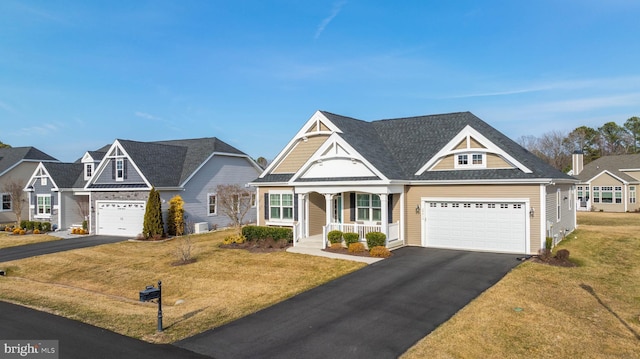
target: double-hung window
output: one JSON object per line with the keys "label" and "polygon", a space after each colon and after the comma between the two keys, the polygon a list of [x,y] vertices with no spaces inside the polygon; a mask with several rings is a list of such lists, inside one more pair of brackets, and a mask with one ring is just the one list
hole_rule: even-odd
{"label": "double-hung window", "polygon": [[269,195],[270,219],[275,220],[293,220],[294,204],[294,198],[293,193],[270,193]]}
{"label": "double-hung window", "polygon": [[208,194],[208,215],[211,216],[216,215],[217,213],[217,198],[216,194]]}
{"label": "double-hung window", "polygon": [[124,158],[117,158],[115,164],[116,169],[115,167],[116,172],[115,176],[117,181],[123,181],[124,179]]}
{"label": "double-hung window", "polygon": [[381,221],[381,201],[379,196],[375,194],[356,194],[356,212],[357,214],[356,219],[360,221]]}
{"label": "double-hung window", "polygon": [[12,205],[11,196],[9,193],[2,193],[1,196],[2,205],[1,207],[1,211],[9,211],[12,209]]}
{"label": "double-hung window", "polygon": [[51,195],[37,195],[37,215],[44,216],[52,215],[51,214]]}
{"label": "double-hung window", "polygon": [[634,186],[629,186],[629,203],[636,203],[636,187]]}

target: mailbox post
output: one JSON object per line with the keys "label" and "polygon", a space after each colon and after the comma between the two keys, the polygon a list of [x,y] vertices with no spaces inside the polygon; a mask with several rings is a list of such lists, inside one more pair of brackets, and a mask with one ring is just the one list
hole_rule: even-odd
{"label": "mailbox post", "polygon": [[142,302],[150,301],[154,299],[158,299],[158,318],[157,331],[163,331],[162,318],[162,303],[161,305],[162,290],[161,288],[162,282],[158,280],[158,287],[156,288],[152,285],[148,286],[143,290],[139,292],[139,300]]}

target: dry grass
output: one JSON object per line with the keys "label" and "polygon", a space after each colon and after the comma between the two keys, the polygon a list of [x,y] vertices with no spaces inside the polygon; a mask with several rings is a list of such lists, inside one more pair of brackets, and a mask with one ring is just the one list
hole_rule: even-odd
{"label": "dry grass", "polygon": [[50,241],[59,240],[62,238],[51,236],[46,234],[28,235],[12,235],[4,231],[0,231],[0,249],[5,248],[23,245]]}
{"label": "dry grass", "polygon": [[571,251],[571,258],[581,265],[575,268],[554,267],[527,262],[516,268],[503,279],[410,349],[402,358],[640,358],[640,215],[633,213],[579,213],[578,217],[580,228],[558,246]]}
{"label": "dry grass", "polygon": [[[196,263],[173,267],[177,242],[149,243],[126,242],[83,249],[4,263],[10,275],[0,278],[0,299],[18,303],[72,318],[130,336],[153,342],[172,342],[221,325],[266,307],[364,266],[360,263],[281,252],[255,254],[244,250],[222,249],[218,247],[227,232],[191,236]],[[159,335],[156,331],[157,304],[138,302],[138,293],[147,285],[156,284],[159,279],[163,284],[163,319],[165,331]],[[183,304],[175,304],[179,300],[183,300]]]}

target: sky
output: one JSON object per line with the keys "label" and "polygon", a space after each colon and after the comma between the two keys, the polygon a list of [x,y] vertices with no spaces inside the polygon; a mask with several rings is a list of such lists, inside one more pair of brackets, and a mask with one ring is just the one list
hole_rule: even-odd
{"label": "sky", "polygon": [[89,150],[95,150],[118,139],[142,141],[216,137],[254,157],[274,158],[317,109],[367,121],[444,113],[470,111],[514,140],[524,136],[538,136],[551,131],[569,131],[584,125],[596,128],[611,120],[621,125],[630,117],[640,115],[640,0],[436,1],[381,1],[371,0],[257,1],[127,0],[97,1],[1,0],[0,5],[0,140],[15,147],[33,146],[65,162],[75,161]]}

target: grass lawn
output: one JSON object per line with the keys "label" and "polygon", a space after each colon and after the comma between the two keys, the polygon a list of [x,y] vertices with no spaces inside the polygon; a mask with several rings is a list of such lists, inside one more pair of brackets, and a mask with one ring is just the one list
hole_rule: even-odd
{"label": "grass lawn", "polygon": [[579,228],[557,247],[571,251],[570,258],[580,265],[575,268],[562,268],[527,262],[519,266],[493,287],[488,290],[404,354],[404,358],[640,358],[640,213],[609,213],[591,212],[578,214]]}
{"label": "grass lawn", "polygon": [[12,235],[7,232],[0,231],[0,249],[5,248],[35,243],[51,241],[62,239],[61,238],[45,234],[29,235]]}
{"label": "grass lawn", "polygon": [[[154,242],[127,242],[82,249],[3,263],[2,267],[8,271],[8,276],[0,278],[0,300],[13,302],[85,322],[129,336],[153,342],[168,343],[184,338],[242,317],[362,267],[363,263],[323,258],[285,252],[255,253],[237,249],[222,249],[218,246],[228,231],[191,236],[193,251],[197,261],[188,265],[174,266],[176,249],[180,241]],[[156,285],[159,279],[163,284],[163,323],[165,328],[164,333],[156,334],[157,304],[138,302],[139,291],[152,284]]]}

